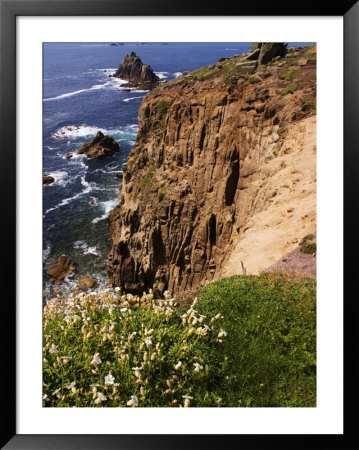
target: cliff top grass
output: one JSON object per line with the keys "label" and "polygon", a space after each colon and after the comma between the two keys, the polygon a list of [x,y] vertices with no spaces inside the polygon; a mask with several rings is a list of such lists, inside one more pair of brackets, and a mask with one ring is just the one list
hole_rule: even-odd
{"label": "cliff top grass", "polygon": [[[250,77],[250,74],[242,73],[238,72],[236,67],[238,63],[245,62],[246,54],[242,55],[238,55],[228,58],[223,58],[219,62],[206,66],[202,67],[191,72],[186,72],[179,77],[171,81],[159,84],[152,92],[155,95],[159,94],[163,89],[167,89],[176,86],[180,86],[184,87],[192,84],[196,81],[201,81],[212,78],[219,77],[223,77],[224,86],[231,86],[231,78],[236,77],[237,79],[242,78],[246,80]],[[272,74],[272,68],[281,65],[293,65],[298,64],[299,60],[304,58],[311,63],[316,63],[316,45],[309,45],[299,49],[289,49],[286,56],[270,64],[263,64],[258,66],[255,73],[260,73],[265,79]],[[278,75],[281,79],[289,81],[295,78],[301,79],[302,75],[301,70],[291,69],[287,67],[283,67]]]}
{"label": "cliff top grass", "polygon": [[236,276],[211,283],[202,289],[199,299],[191,300],[191,305],[179,306],[167,292],[162,299],[156,299],[152,292],[139,297],[121,293],[119,288],[105,290],[100,293],[82,293],[66,299],[56,298],[48,302],[44,309],[43,338],[43,405],[50,407],[181,407],[196,406],[207,407],[316,406],[316,362],[315,358],[316,334],[315,279],[295,281],[282,275],[263,275],[258,277],[252,276]]}

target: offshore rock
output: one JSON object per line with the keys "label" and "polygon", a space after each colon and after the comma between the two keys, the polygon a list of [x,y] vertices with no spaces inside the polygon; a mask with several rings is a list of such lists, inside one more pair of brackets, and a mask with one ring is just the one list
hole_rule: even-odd
{"label": "offshore rock", "polygon": [[125,55],[116,72],[111,76],[126,80],[130,83],[124,86],[130,86],[137,87],[141,89],[152,89],[157,86],[159,82],[159,78],[155,74],[150,66],[142,62],[140,57],[137,56],[135,52],[131,52],[130,55]]}
{"label": "offshore rock", "polygon": [[50,282],[60,282],[70,275],[72,275],[76,270],[74,262],[72,259],[62,254],[55,263],[53,263],[47,271],[47,275],[50,277]]}
{"label": "offshore rock", "polygon": [[84,154],[90,159],[99,159],[107,157],[110,157],[119,150],[120,146],[111,136],[105,135],[99,130],[95,137],[89,142],[85,142],[77,152],[77,154]]}
{"label": "offshore rock", "polygon": [[79,285],[90,289],[96,286],[97,285],[97,281],[91,277],[85,276],[79,280]]}
{"label": "offshore rock", "polygon": [[49,175],[43,175],[43,185],[48,185],[52,184],[55,180],[54,177],[53,177]]}

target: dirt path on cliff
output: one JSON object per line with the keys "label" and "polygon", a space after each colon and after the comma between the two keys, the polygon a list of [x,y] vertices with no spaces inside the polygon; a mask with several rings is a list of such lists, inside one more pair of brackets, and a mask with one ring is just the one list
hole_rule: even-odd
{"label": "dirt path on cliff", "polygon": [[248,274],[257,274],[274,264],[282,257],[296,248],[303,237],[316,231],[316,117],[312,116],[292,125],[284,139],[279,155],[263,166],[261,172],[269,175],[264,182],[260,178],[254,183],[260,186],[257,197],[267,198],[270,191],[271,197],[267,205],[263,205],[263,209],[251,217],[246,226],[240,231],[239,235],[232,235],[232,244],[233,248],[223,265],[220,273],[216,274],[216,279],[243,273],[242,262]]}

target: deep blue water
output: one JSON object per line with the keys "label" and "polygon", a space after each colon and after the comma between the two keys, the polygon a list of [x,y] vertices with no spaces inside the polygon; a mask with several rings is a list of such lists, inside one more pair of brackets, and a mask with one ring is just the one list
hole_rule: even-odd
{"label": "deep blue water", "polygon": [[[138,108],[146,92],[123,92],[119,90],[122,81],[109,77],[117,68],[125,54],[135,51],[145,64],[150,64],[155,72],[164,80],[171,80],[184,71],[191,70],[216,62],[223,56],[231,56],[249,51],[251,44],[226,43],[214,44],[127,44],[116,46],[105,44],[49,44],[43,46],[43,173],[54,175],[55,183],[43,188],[43,260],[45,269],[62,254],[68,255],[76,262],[79,274],[92,276],[102,284],[107,280],[105,269],[107,256],[110,246],[107,216],[118,202],[120,180],[114,176],[121,168],[135,141],[138,128]],[[120,145],[120,152],[111,158],[99,161],[89,161],[81,154],[69,160],[65,158],[66,153],[76,151],[84,141],[90,141],[99,130],[115,138]],[[62,292],[68,292],[75,284],[67,279],[60,287]],[[44,276],[44,288],[47,296],[51,287]],[[92,198],[95,205],[88,204]]]}

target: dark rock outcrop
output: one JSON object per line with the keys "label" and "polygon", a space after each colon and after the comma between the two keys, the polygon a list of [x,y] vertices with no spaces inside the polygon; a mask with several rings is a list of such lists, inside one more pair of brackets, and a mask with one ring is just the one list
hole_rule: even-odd
{"label": "dark rock outcrop", "polygon": [[126,80],[129,82],[126,86],[130,86],[135,87],[142,89],[153,89],[159,82],[159,78],[155,74],[150,66],[142,62],[140,57],[137,56],[135,52],[131,52],[130,55],[125,55],[116,72],[111,76]]}
{"label": "dark rock outcrop", "polygon": [[60,282],[70,275],[72,275],[76,270],[74,262],[72,259],[62,254],[55,263],[53,263],[47,271],[47,274],[50,278],[50,282]]}
{"label": "dark rock outcrop", "polygon": [[84,154],[90,159],[99,159],[107,157],[111,157],[115,152],[119,151],[120,146],[111,136],[105,135],[99,130],[95,137],[89,142],[85,142],[77,152],[79,154]]}
{"label": "dark rock outcrop", "polygon": [[278,57],[284,57],[287,52],[287,44],[281,43],[252,43],[252,54],[246,59],[258,59],[258,64],[267,64],[275,58]]}
{"label": "dark rock outcrop", "polygon": [[43,175],[43,185],[48,185],[52,184],[55,180],[54,177],[53,177],[49,175]]}

